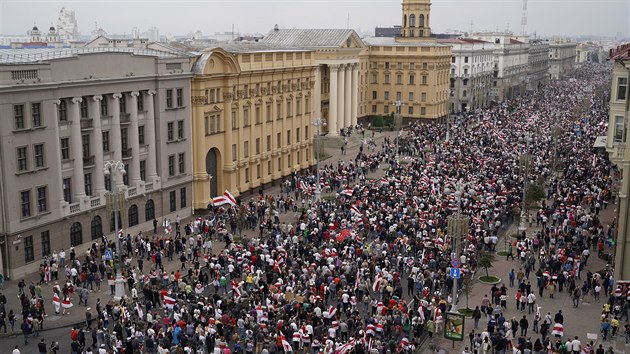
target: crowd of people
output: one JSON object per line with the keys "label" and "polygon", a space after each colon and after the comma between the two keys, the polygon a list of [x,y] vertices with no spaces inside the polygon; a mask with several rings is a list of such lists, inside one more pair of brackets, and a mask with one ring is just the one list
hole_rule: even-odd
{"label": "crowd of people", "polygon": [[[610,306],[607,317],[627,315],[625,296],[617,296],[610,269],[580,277],[591,253],[612,242],[615,230],[599,221],[598,214],[614,201],[614,168],[605,156],[593,153],[593,139],[606,132],[607,107],[596,99],[596,87],[608,84],[609,67],[593,64],[580,66],[572,80],[553,81],[530,93],[490,108],[466,113],[445,124],[411,124],[395,139],[385,138],[378,147],[373,134],[358,127],[346,135],[361,133],[364,145],[352,163],[327,163],[320,167],[318,182],[314,171],[286,178],[279,195],[260,194],[257,200],[213,207],[209,215],[184,223],[165,224],[165,232],[154,227],[153,233],[130,235],[94,244],[84,256],[71,253],[68,262],[57,255],[42,265],[42,282],[20,289],[20,304],[11,304],[22,316],[25,343],[34,329],[43,327],[45,303],[51,299],[56,313],[74,310],[72,301],[78,298],[86,306],[88,295],[106,279],[112,294],[100,293],[94,309],[86,307],[85,325],[72,330],[70,353],[331,353],[411,353],[424,337],[443,331],[445,316],[453,301],[450,291],[455,280],[448,275],[453,257],[459,259],[464,278],[477,270],[479,255],[496,252],[500,236],[515,219],[537,226],[538,232],[520,234],[507,254],[520,263],[518,272],[511,272],[509,289],[516,288],[516,306],[528,315],[509,321],[501,314],[508,305],[508,287],[495,287],[473,314],[476,329],[485,317],[486,330],[471,334],[470,350],[479,353],[502,353],[509,349],[539,353],[562,350],[562,320],[542,318],[535,296],[568,294],[578,298],[602,288]],[[468,217],[467,232],[459,237],[449,234],[449,219]],[[0,297],[0,331],[7,317],[12,327],[18,316]],[[115,301],[117,265],[124,278],[125,297]],[[541,335],[533,345],[528,338],[528,316],[533,316],[533,331]],[[258,229],[258,237],[235,239],[243,228]],[[54,284],[52,297],[42,294],[41,284]],[[164,262],[179,262],[179,270],[165,271]],[[317,187],[333,198],[313,199]],[[582,99],[588,102],[582,112],[573,112]],[[226,243],[225,249],[212,248],[218,240]],[[372,178],[374,172],[385,170],[384,177]],[[121,255],[112,254],[118,241]],[[543,191],[538,198],[531,190]]]}

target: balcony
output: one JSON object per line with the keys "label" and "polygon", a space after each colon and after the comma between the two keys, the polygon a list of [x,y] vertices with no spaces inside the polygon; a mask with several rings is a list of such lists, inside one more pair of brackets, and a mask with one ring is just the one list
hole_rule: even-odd
{"label": "balcony", "polygon": [[128,148],[126,149],[122,149],[122,157],[123,159],[127,159],[132,158],[132,148]]}
{"label": "balcony", "polygon": [[127,189],[127,197],[132,197],[137,195],[137,187],[131,187]]}
{"label": "balcony", "polygon": [[90,200],[90,204],[91,208],[97,207],[101,205],[101,201],[99,197],[95,197]]}
{"label": "balcony", "polygon": [[77,203],[70,204],[69,211],[70,209],[70,214],[72,214],[77,213],[81,211],[80,203],[76,202]]}
{"label": "balcony", "polygon": [[120,124],[130,124],[130,114],[128,113],[120,113]]}
{"label": "balcony", "polygon": [[153,182],[147,182],[149,183],[145,183],[145,191],[152,191],[153,189]]}
{"label": "balcony", "polygon": [[93,155],[89,155],[91,156],[84,156],[83,159],[83,166],[84,168],[93,167],[95,163],[95,156]]}
{"label": "balcony", "polygon": [[93,119],[86,118],[84,119],[80,119],[80,126],[81,130],[92,130],[93,128]]}
{"label": "balcony", "polygon": [[621,165],[624,161],[625,150],[626,148],[625,143],[620,142],[617,142],[613,143],[612,148],[607,148],[607,151],[610,159],[614,164]]}

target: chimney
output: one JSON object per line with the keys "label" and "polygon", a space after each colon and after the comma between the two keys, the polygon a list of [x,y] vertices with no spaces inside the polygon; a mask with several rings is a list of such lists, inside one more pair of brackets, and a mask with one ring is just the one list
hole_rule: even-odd
{"label": "chimney", "polygon": [[279,28],[277,24],[275,24],[274,29],[275,32],[278,32],[279,30]]}

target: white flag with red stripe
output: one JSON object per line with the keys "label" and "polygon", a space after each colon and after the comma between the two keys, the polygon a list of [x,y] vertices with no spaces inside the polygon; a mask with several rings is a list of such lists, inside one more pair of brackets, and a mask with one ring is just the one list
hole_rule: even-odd
{"label": "white flag with red stripe", "polygon": [[280,337],[283,348],[283,350],[286,352],[284,353],[293,352],[293,350],[290,344],[287,340],[283,333],[280,331],[279,337]]}
{"label": "white flag with red stripe", "polygon": [[334,318],[336,314],[337,310],[335,306],[330,306],[328,312],[328,317],[326,318]]}
{"label": "white flag with red stripe", "polygon": [[163,300],[164,304],[167,308],[172,309],[176,303],[177,301],[173,298],[167,295],[165,295]]}
{"label": "white flag with red stripe", "polygon": [[56,292],[55,294],[54,292],[52,300],[54,307],[58,309],[61,304],[61,302],[59,297]]}
{"label": "white flag with red stripe", "polygon": [[352,205],[350,209],[351,209],[352,213],[358,215],[362,215],[361,211],[360,211],[356,205]]}
{"label": "white flag with red stripe", "polygon": [[353,195],[354,191],[352,188],[346,188],[339,194],[345,195],[351,197]]}
{"label": "white flag with red stripe", "polygon": [[140,304],[136,302],[136,310],[137,314],[140,319],[143,319],[144,315],[144,312],[141,305]]}
{"label": "white flag with red stripe", "polygon": [[213,205],[218,206],[226,204],[230,204],[232,206],[236,206],[237,204],[235,199],[233,195],[227,190],[226,189],[224,193],[222,196],[214,197],[213,200]]}
{"label": "white flag with red stripe", "polygon": [[373,283],[372,286],[373,291],[375,292],[379,291],[381,276],[380,274],[377,274]]}
{"label": "white flag with red stripe", "polygon": [[236,298],[239,299],[241,296],[241,292],[239,288],[239,284],[237,281],[233,280],[232,281],[232,289],[234,293]]}
{"label": "white flag with red stripe", "polygon": [[73,307],[73,305],[69,298],[66,297],[63,301],[62,303],[62,307],[65,309],[69,309],[69,308]]}

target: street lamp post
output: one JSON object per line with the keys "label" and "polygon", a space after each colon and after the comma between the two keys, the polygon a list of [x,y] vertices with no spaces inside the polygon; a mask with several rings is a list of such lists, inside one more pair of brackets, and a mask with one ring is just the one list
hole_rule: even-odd
{"label": "street lamp post", "polygon": [[397,100],[393,103],[396,108],[395,112],[394,123],[397,129],[396,148],[396,152],[395,159],[397,163],[399,160],[399,143],[401,132],[401,128],[402,124],[401,119],[401,108],[403,104],[401,100]]}
{"label": "street lamp post", "polygon": [[[457,258],[459,261],[459,255],[464,236],[468,234],[469,217],[461,213],[461,199],[464,193],[466,184],[459,180],[455,187],[455,200],[457,204],[457,211],[456,215],[449,216],[447,222],[448,233],[451,237],[452,244],[451,257],[453,259]],[[458,296],[457,294],[458,290],[458,279],[453,279],[452,295],[451,312],[457,312]]]}
{"label": "street lamp post", "polygon": [[320,201],[321,197],[320,172],[320,137],[321,133],[320,129],[322,126],[326,127],[326,119],[316,118],[311,124],[316,127],[316,180],[315,197],[315,201]]}
{"label": "street lamp post", "polygon": [[[126,173],[123,162],[111,160],[109,161],[105,161],[103,171],[106,176],[111,176],[110,182],[112,191],[107,193],[107,210],[114,213],[114,228],[117,235],[119,231],[120,227],[119,213],[124,209],[123,206],[125,200],[124,191],[118,191],[118,188],[116,178],[118,173],[122,174]],[[120,300],[124,295],[124,281],[121,272],[121,265],[120,240],[118,234],[115,238],[116,252],[116,261],[115,266],[116,270],[115,289],[115,299]]]}
{"label": "street lamp post", "polygon": [[526,145],[526,149],[523,163],[524,165],[524,177],[523,186],[522,201],[520,217],[519,229],[519,233],[521,233],[527,229],[527,225],[526,204],[525,206],[526,201],[526,197],[528,185],[529,158],[529,146],[532,139],[530,134],[526,133],[523,138],[524,138]]}

